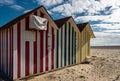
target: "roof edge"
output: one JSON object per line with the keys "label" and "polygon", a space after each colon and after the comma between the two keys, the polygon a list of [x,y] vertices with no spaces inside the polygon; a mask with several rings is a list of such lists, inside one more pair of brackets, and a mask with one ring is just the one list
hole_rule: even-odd
{"label": "roof edge", "polygon": [[[68,16],[68,17],[61,18],[56,20],[54,20],[55,24],[60,28],[71,18],[72,18],[72,16]],[[63,21],[63,23],[59,25],[57,22],[58,21],[63,20],[66,19],[64,23]]]}

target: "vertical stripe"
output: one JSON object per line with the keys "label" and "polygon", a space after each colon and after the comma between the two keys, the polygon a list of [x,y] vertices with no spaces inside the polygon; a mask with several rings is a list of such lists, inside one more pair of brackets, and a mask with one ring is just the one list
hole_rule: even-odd
{"label": "vertical stripe", "polygon": [[62,50],[63,44],[63,28],[61,28],[61,40],[60,38],[61,42],[60,40],[61,44],[61,49],[60,47],[61,51],[61,59],[60,57],[61,61],[61,68],[63,64],[62,58],[63,60],[63,53],[62,55],[63,49]]}
{"label": "vertical stripe", "polygon": [[51,68],[52,69],[54,69],[54,51],[55,47],[54,46],[55,39],[54,36],[55,38],[54,33],[54,29],[52,27],[52,53],[51,58],[52,56],[51,61],[52,59]]}
{"label": "vertical stripe", "polygon": [[13,80],[13,26],[11,29],[11,74]]}
{"label": "vertical stripe", "polygon": [[84,33],[83,37],[83,41],[84,43],[83,42],[84,49],[83,50],[84,58],[85,60],[85,30],[82,32]]}
{"label": "vertical stripe", "polygon": [[9,41],[10,44],[9,46],[10,52],[10,57],[9,68],[10,72],[9,75],[11,78],[11,27],[9,30],[10,34],[9,32],[10,36],[9,34],[10,39],[10,43]]}
{"label": "vertical stripe", "polygon": [[52,27],[47,27],[49,28],[48,37],[48,69],[50,72],[52,65],[51,66],[52,63]]}
{"label": "vertical stripe", "polygon": [[6,72],[8,76],[8,29],[6,29],[6,68],[7,72]]}
{"label": "vertical stripe", "polygon": [[21,51],[20,49],[21,56],[19,57],[21,57],[20,62],[20,66],[21,64],[20,69],[21,69],[20,72],[21,70],[20,74],[22,78],[23,77],[25,76],[25,33],[24,35],[25,31],[25,19],[21,20],[21,24],[20,22],[21,25],[20,30],[21,28],[20,35],[21,41],[20,39],[21,42],[20,47]]}
{"label": "vertical stripe", "polygon": [[[74,61],[75,60],[74,57],[75,57],[75,46],[74,45],[75,45],[75,41],[74,41],[75,40],[75,37],[74,36],[75,36],[75,32],[73,31],[73,64],[74,64]],[[73,29],[74,30],[74,29]]]}
{"label": "vertical stripe", "polygon": [[17,44],[18,54],[18,58],[17,56],[18,60],[18,63],[17,64],[18,68],[17,73],[18,73],[17,78],[20,78],[20,66],[21,68],[20,63],[21,55],[20,57],[21,51],[20,49],[21,47],[20,43],[21,45],[21,35],[20,37],[21,33],[21,28],[20,30],[21,25],[20,22],[18,22],[17,27]]}
{"label": "vertical stripe", "polygon": [[74,56],[74,64],[76,64],[76,33],[75,31],[74,38],[74,51],[75,49]]}
{"label": "vertical stripe", "polygon": [[44,73],[46,70],[46,31],[44,31],[44,36],[43,41],[44,39],[43,46],[44,44],[43,53],[43,69]]}
{"label": "vertical stripe", "polygon": [[[35,36],[36,40],[34,43],[34,73],[37,73],[37,30],[36,33],[36,38]],[[32,49],[33,49],[33,48],[32,47]]]}
{"label": "vertical stripe", "polygon": [[4,62],[4,29],[2,32],[2,70],[4,73],[4,64],[3,66]]}
{"label": "vertical stripe", "polygon": [[70,40],[70,29],[71,25],[69,21],[68,32],[68,65],[70,65],[70,43],[71,45]]}
{"label": "vertical stripe", "polygon": [[28,15],[25,19],[26,24],[25,25],[25,29],[28,30],[29,28],[29,17]]}
{"label": "vertical stripe", "polygon": [[74,53],[73,60],[73,64],[77,63],[76,62],[76,32],[74,30],[73,40],[74,44],[73,42],[73,55]]}
{"label": "vertical stripe", "polygon": [[43,72],[43,50],[44,46],[43,43],[43,36],[44,34],[42,30],[40,33],[40,72]]}
{"label": "vertical stripe", "polygon": [[59,47],[58,45],[58,59],[59,57],[58,66],[60,69],[61,65],[61,29],[59,29],[58,35],[59,33],[58,43]]}
{"label": "vertical stripe", "polygon": [[4,73],[4,31],[3,29],[2,36],[2,54],[3,52],[2,57],[2,70]]}
{"label": "vertical stripe", "polygon": [[57,33],[56,35],[57,30],[55,30],[54,33],[55,34],[54,37],[55,38],[54,45],[54,69],[56,69],[56,60],[57,62],[56,58],[57,52],[57,46],[56,48],[57,45],[56,44],[57,40],[56,42],[57,38],[56,40],[57,36]]}
{"label": "vertical stripe", "polygon": [[72,27],[70,25],[70,64],[72,64]]}
{"label": "vertical stripe", "polygon": [[25,75],[28,76],[29,74],[29,41],[26,41],[25,44]]}
{"label": "vertical stripe", "polygon": [[[37,73],[37,59],[38,61],[37,54],[37,41],[38,37],[37,39],[38,35],[37,37],[38,34],[36,30],[36,41],[34,43],[34,73]],[[37,9],[34,13],[34,15],[37,15]]]}
{"label": "vertical stripe", "polygon": [[3,61],[3,65],[2,69],[3,67],[3,72],[5,72],[5,62],[4,64],[5,61],[5,57],[4,59],[5,55],[5,50],[4,52],[5,46],[5,41],[4,36],[5,38],[4,34],[5,34],[3,29],[3,47],[2,45],[3,49],[2,48],[3,52],[3,59],[2,57]]}
{"label": "vertical stripe", "polygon": [[64,49],[64,66],[66,66],[66,61],[67,63],[66,58],[66,41],[67,37],[66,39],[67,35],[66,37],[67,33],[67,30],[66,32],[67,29],[66,30],[67,27],[67,23],[65,23],[64,32],[65,32],[64,37],[65,42],[64,43],[65,48]]}
{"label": "vertical stripe", "polygon": [[2,43],[1,46],[1,70],[3,70],[3,31],[1,31],[1,40],[2,38],[1,43]]}
{"label": "vertical stripe", "polygon": [[75,44],[74,37],[75,33],[73,28],[73,44],[72,42],[73,46],[73,50],[72,48],[73,52],[73,61],[72,59],[73,63],[74,65],[74,59],[75,61],[74,57],[75,53],[74,44]]}
{"label": "vertical stripe", "polygon": [[34,42],[33,41],[29,41],[29,57],[28,55],[29,61],[29,73],[30,75],[34,73]]}
{"label": "vertical stripe", "polygon": [[48,71],[48,63],[49,65],[48,60],[48,37],[49,27],[49,23],[47,23],[47,27],[46,34],[46,71]]}
{"label": "vertical stripe", "polygon": [[13,27],[14,34],[13,35],[13,44],[14,42],[13,47],[13,79],[17,79],[17,71],[18,65],[17,67],[18,58],[17,60],[18,55],[17,57],[18,54],[17,49],[17,25],[16,23]]}
{"label": "vertical stripe", "polygon": [[68,66],[68,50],[69,52],[68,48],[69,42],[68,43],[69,39],[68,36],[69,38],[68,34],[69,35],[68,31],[69,31],[68,27],[69,25],[70,24],[66,23],[67,24],[66,31],[66,66]]}
{"label": "vertical stripe", "polygon": [[6,74],[6,28],[4,31],[4,71]]}
{"label": "vertical stripe", "polygon": [[84,40],[85,38],[84,43],[84,53],[85,51],[84,57],[85,55],[84,60],[86,56],[86,31],[84,34]]}
{"label": "vertical stripe", "polygon": [[73,60],[74,54],[74,48],[73,50],[74,46],[73,48],[74,43],[73,38],[74,40],[74,30],[72,26],[72,60],[71,58],[72,62],[73,65],[73,62],[74,58]]}
{"label": "vertical stripe", "polygon": [[8,75],[10,78],[10,70],[11,72],[10,67],[10,27],[8,30]]}
{"label": "vertical stripe", "polygon": [[59,64],[59,58],[58,51],[59,47],[58,49],[59,46],[58,44],[59,36],[59,32],[58,31],[60,30],[57,30],[56,33],[56,68],[58,68]]}
{"label": "vertical stripe", "polygon": [[84,61],[84,29],[82,32],[82,55]]}
{"label": "vertical stripe", "polygon": [[[65,59],[64,54],[65,56],[64,50],[65,52],[65,43],[64,45],[65,41],[65,27],[62,27],[63,34],[62,35],[62,67],[64,67],[64,63]],[[65,25],[64,24],[64,26],[65,26]]]}
{"label": "vertical stripe", "polygon": [[37,31],[37,73],[41,72],[40,71],[40,34],[39,33],[41,32]]}

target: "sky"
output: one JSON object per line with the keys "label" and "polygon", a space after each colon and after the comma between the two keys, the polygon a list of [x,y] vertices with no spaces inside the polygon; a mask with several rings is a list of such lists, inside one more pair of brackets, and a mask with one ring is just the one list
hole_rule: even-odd
{"label": "sky", "polygon": [[74,19],[76,23],[82,23],[89,22],[92,29],[96,37],[95,39],[91,39],[91,46],[107,46],[116,45],[120,45],[120,0],[0,0],[0,27],[17,17],[21,15],[42,5],[47,9],[49,13],[52,17],[54,20],[59,19],[65,17],[72,16]]}

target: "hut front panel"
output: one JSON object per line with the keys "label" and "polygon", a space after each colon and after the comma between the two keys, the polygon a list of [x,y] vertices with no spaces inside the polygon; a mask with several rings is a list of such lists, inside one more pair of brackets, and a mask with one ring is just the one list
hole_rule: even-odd
{"label": "hut front panel", "polygon": [[77,47],[76,43],[77,45],[76,38],[76,33],[74,29],[70,23],[68,22],[64,24],[63,27],[62,27],[58,30],[56,30],[55,39],[55,45],[56,43],[55,48],[55,53],[56,57],[55,55],[56,61],[55,62],[56,66],[54,67],[59,68],[66,66],[74,64],[76,64],[76,45]]}
{"label": "hut front panel", "polygon": [[[49,71],[49,70],[54,69],[54,61],[53,63],[54,59],[53,57],[54,55],[54,51],[53,53],[54,45],[54,41],[51,40],[53,40],[54,36],[53,33],[54,35],[54,29],[52,27],[48,27],[47,31],[29,31],[25,30],[25,23],[26,25],[24,18],[21,22],[22,27],[21,28],[21,35],[22,33],[21,40],[21,53],[22,51],[20,59],[21,60],[20,64],[21,62],[20,67],[21,65],[20,71],[19,71],[21,75],[19,76],[22,77],[23,77],[38,73]],[[15,75],[18,72],[14,72]],[[48,41],[49,38],[51,41]],[[47,34],[51,34],[50,36]],[[15,77],[13,78],[17,78],[19,77]]]}

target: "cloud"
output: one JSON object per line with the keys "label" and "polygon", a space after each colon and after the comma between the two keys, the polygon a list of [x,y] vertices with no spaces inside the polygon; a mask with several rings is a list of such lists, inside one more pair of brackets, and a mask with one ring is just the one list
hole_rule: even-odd
{"label": "cloud", "polygon": [[67,17],[65,16],[70,16],[72,15],[77,23],[91,22],[89,23],[94,31],[95,36],[96,34],[96,38],[92,40],[92,45],[118,45],[116,44],[120,45],[120,41],[119,43],[120,37],[120,0],[109,0],[111,1],[103,0],[69,0],[62,4],[56,6],[49,10],[54,17],[54,13],[55,14],[61,15]]}
{"label": "cloud", "polygon": [[[102,46],[107,45],[105,46],[110,45],[120,45],[120,41],[119,43],[120,38],[120,34],[109,33],[105,32],[94,32],[94,33],[96,36],[96,38],[91,40],[91,45],[94,46]],[[114,39],[114,40],[113,41],[113,39]]]}
{"label": "cloud", "polygon": [[111,33],[120,33],[120,30],[106,30],[102,32]]}
{"label": "cloud", "polygon": [[33,9],[28,9],[30,10],[26,10],[22,13],[26,13],[32,10]]}
{"label": "cloud", "polygon": [[57,5],[63,2],[63,0],[46,0],[48,1],[44,0],[35,0],[39,3],[37,4],[41,4],[48,7],[55,5]]}
{"label": "cloud", "polygon": [[17,10],[23,10],[25,9],[21,6],[16,4],[12,5],[9,7]]}
{"label": "cloud", "polygon": [[112,30],[116,29],[120,29],[120,24],[92,24],[94,25],[90,25],[94,28],[95,27],[100,28],[111,29]]}
{"label": "cloud", "polygon": [[0,0],[0,7],[1,7],[5,5],[11,8],[18,10],[22,10],[25,9],[21,6],[17,4],[16,4],[15,0]]}
{"label": "cloud", "polygon": [[0,0],[0,5],[9,5],[14,4],[14,0]]}

